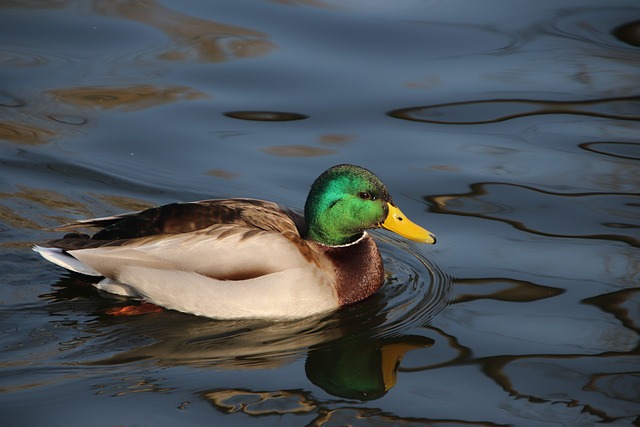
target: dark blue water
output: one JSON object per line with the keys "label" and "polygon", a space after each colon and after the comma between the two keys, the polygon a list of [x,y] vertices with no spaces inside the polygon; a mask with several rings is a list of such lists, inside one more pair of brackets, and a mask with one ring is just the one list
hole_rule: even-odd
{"label": "dark blue water", "polygon": [[[640,409],[640,5],[634,0],[594,0],[543,2],[483,1],[229,1],[225,2],[23,1],[0,1],[0,413],[6,426],[271,425],[434,425],[533,426],[638,425]],[[60,235],[49,228],[77,219],[108,215],[165,203],[216,197],[258,197],[301,209],[311,182],[328,166],[347,162],[367,167],[380,176],[405,214],[439,236],[436,247],[416,245],[376,232],[389,276],[385,288],[371,299],[335,314],[295,322],[217,321],[169,311],[132,317],[112,317],[107,310],[128,302],[99,293],[83,280],[45,262],[29,249],[32,244]]]}

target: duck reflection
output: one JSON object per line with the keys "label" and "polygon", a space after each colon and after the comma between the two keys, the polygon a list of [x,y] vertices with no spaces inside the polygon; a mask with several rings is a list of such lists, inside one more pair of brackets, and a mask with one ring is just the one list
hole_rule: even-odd
{"label": "duck reflection", "polygon": [[365,401],[377,399],[385,395],[396,383],[398,370],[402,360],[406,353],[412,350],[430,347],[434,342],[431,338],[415,335],[411,335],[398,338],[381,339],[364,338],[356,340],[342,339],[319,348],[311,349],[308,353],[305,366],[306,376],[310,381],[330,394],[334,396]]}
{"label": "duck reflection", "polygon": [[[146,360],[163,367],[172,366],[189,366],[219,370],[248,369],[271,369],[286,365],[305,356],[305,372],[309,381],[334,396],[365,401],[381,398],[395,386],[402,359],[411,350],[426,348],[433,344],[433,340],[424,336],[412,335],[386,337],[380,330],[386,319],[384,296],[376,295],[360,304],[329,315],[298,320],[277,322],[260,320],[220,321],[169,311],[132,316],[110,316],[106,314],[116,304],[131,304],[131,300],[108,299],[95,297],[96,290],[82,276],[74,274],[57,282],[54,291],[41,297],[51,300],[47,308],[54,316],[71,309],[76,312],[79,308],[92,312],[101,331],[112,327],[105,344],[97,343],[95,352],[84,349],[82,354],[89,359],[85,364],[95,366],[114,366]],[[218,400],[219,389],[201,392],[209,400]],[[118,351],[123,347],[108,348],[119,342],[131,343],[125,351]],[[113,355],[104,358],[105,352]]]}

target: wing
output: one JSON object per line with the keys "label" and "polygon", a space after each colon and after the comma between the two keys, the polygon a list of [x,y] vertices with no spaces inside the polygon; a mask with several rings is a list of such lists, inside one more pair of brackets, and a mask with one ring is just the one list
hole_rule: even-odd
{"label": "wing", "polygon": [[[213,225],[206,229],[187,233],[152,235],[134,239],[105,241],[89,239],[76,239],[78,248],[63,248],[64,252],[104,276],[117,279],[122,268],[129,265],[143,266],[151,269],[189,271],[220,280],[242,280],[266,275],[291,268],[307,267],[319,262],[307,242],[292,232],[280,233],[231,224]],[[64,241],[73,239],[62,239],[62,243],[70,247],[71,243]]]}
{"label": "wing", "polygon": [[96,247],[105,245],[121,245],[125,240],[157,235],[188,233],[209,228],[216,225],[235,225],[248,229],[271,231],[282,233],[293,233],[299,236],[304,234],[305,225],[302,216],[275,203],[252,199],[222,199],[185,203],[176,203],[148,209],[142,211],[107,217],[84,220],[62,226],[58,230],[70,230],[80,228],[97,227],[102,229],[89,239],[84,235],[72,233],[59,240],[50,241],[47,245],[67,250]]}

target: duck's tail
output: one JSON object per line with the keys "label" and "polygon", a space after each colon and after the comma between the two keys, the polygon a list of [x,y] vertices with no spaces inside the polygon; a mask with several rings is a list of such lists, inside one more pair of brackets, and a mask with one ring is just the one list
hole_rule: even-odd
{"label": "duck's tail", "polygon": [[71,271],[82,274],[92,276],[102,276],[102,275],[90,267],[84,264],[62,249],[51,247],[44,247],[35,245],[31,248],[40,254],[45,259],[59,266]]}

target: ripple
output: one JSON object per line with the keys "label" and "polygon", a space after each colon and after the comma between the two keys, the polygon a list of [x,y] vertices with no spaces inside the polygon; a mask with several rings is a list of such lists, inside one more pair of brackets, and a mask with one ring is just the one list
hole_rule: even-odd
{"label": "ripple", "polygon": [[413,244],[398,237],[387,234],[382,235],[375,233],[385,262],[385,269],[392,274],[383,288],[385,309],[379,314],[384,315],[385,320],[375,331],[376,336],[385,337],[400,334],[407,328],[422,326],[445,307],[448,301],[447,297],[450,291],[451,279],[440,267],[422,254]]}
{"label": "ripple", "polygon": [[236,119],[254,121],[274,121],[278,122],[283,121],[290,121],[303,120],[309,118],[306,115],[297,113],[287,112],[263,111],[233,111],[231,112],[224,113],[225,116]]}
{"label": "ripple", "polygon": [[65,114],[51,114],[46,117],[52,120],[60,123],[74,125],[78,126],[83,125],[88,123],[88,119],[84,117],[75,115]]}
{"label": "ripple", "polygon": [[205,391],[201,393],[202,398],[211,403],[215,408],[224,413],[233,414],[240,412],[254,416],[276,415],[281,416],[288,414],[304,414],[316,411],[318,407],[317,403],[304,393],[297,391],[251,391],[243,389],[224,389],[220,390]]}
{"label": "ripple", "polygon": [[26,105],[26,101],[19,98],[4,91],[0,91],[0,106],[7,107],[22,107]]}
{"label": "ripple", "polygon": [[623,400],[637,404],[640,400],[640,389],[638,385],[640,382],[640,374],[636,372],[624,372],[620,373],[604,373],[599,375],[595,375],[586,388],[588,390],[598,392],[612,399]]}
{"label": "ripple", "polygon": [[531,100],[527,99],[508,99],[478,100],[438,104],[428,106],[412,107],[399,109],[388,112],[389,116],[405,120],[441,124],[455,124],[460,125],[483,124],[500,122],[528,116],[558,114],[579,115],[622,120],[640,120],[639,106],[640,102],[640,97],[636,96],[575,101]]}
{"label": "ripple", "polygon": [[596,153],[623,159],[640,160],[640,143],[636,142],[594,142],[588,143],[579,144],[579,148]]}
{"label": "ripple", "polygon": [[622,242],[634,247],[640,247],[640,240],[625,233],[621,233],[620,229],[633,228],[637,226],[637,215],[629,208],[638,204],[638,194],[617,192],[567,193],[552,192],[522,185],[494,182],[472,183],[469,193],[429,196],[425,198],[430,205],[433,212],[451,215],[467,216],[506,223],[519,230],[541,236],[566,238],[606,240]]}
{"label": "ripple", "polygon": [[157,59],[168,61],[179,61],[192,60],[204,63],[216,63],[236,59],[262,56],[269,53],[276,48],[275,44],[269,40],[269,35],[253,29],[223,23],[184,14],[159,4],[146,2],[134,3],[104,2],[93,6],[93,12],[103,16],[129,20],[154,28],[164,33],[172,41],[169,46],[163,47],[162,51],[157,53]]}
{"label": "ripple", "polygon": [[550,21],[549,31],[564,37],[579,40],[586,42],[591,46],[596,45],[610,49],[619,49],[620,46],[611,35],[624,42],[633,45],[633,38],[637,43],[637,29],[638,21],[629,22],[623,25],[619,24],[628,20],[630,16],[637,16],[637,9],[629,8],[589,8],[581,10],[575,10],[562,13],[554,20]]}
{"label": "ripple", "polygon": [[38,67],[47,65],[54,61],[53,57],[33,53],[29,54],[24,52],[9,52],[5,51],[0,53],[0,63],[5,67]]}

